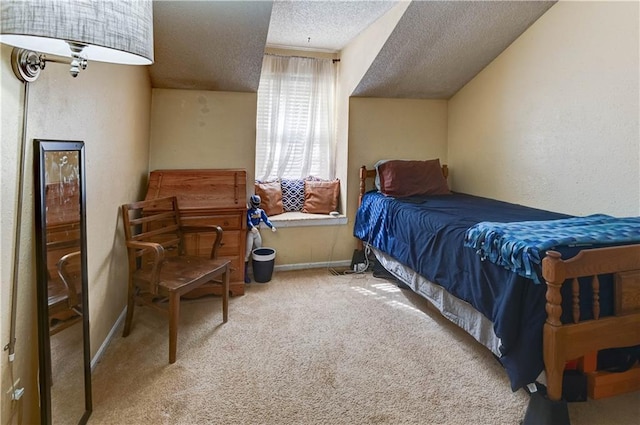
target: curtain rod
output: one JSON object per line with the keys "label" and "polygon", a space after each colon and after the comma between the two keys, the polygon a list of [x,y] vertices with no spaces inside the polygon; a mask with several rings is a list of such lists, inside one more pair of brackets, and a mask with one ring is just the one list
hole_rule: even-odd
{"label": "curtain rod", "polygon": [[[264,53],[265,56],[285,57],[290,57],[306,59],[324,59],[322,58],[312,57],[297,55],[285,55],[270,53]],[[341,62],[340,61],[340,59],[331,59],[333,63]]]}

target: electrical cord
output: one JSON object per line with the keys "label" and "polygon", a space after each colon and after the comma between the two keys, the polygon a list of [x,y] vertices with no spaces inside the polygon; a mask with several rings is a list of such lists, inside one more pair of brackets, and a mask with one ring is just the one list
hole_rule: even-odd
{"label": "electrical cord", "polygon": [[[368,236],[367,241],[363,241],[364,249],[364,263],[359,263],[355,264],[356,270],[348,269],[342,272],[343,275],[362,274],[366,273],[370,268],[371,264],[369,258],[371,254],[371,248],[370,243],[374,234],[370,228]],[[364,267],[360,269],[358,267],[359,264],[364,264]]]}

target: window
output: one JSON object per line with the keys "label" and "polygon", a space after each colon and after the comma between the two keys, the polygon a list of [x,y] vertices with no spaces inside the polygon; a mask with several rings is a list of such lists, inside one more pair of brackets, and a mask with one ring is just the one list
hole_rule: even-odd
{"label": "window", "polygon": [[335,178],[333,146],[335,137],[334,123],[335,86],[336,74],[335,67],[331,59],[322,59],[265,55],[263,62],[262,73],[257,98],[256,180],[271,180],[277,178],[300,179],[311,175],[326,179]]}

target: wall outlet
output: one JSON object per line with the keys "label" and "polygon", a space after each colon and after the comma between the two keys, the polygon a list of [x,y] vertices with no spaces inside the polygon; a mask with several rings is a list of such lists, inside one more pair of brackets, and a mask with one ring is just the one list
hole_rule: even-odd
{"label": "wall outlet", "polygon": [[12,400],[17,401],[21,399],[24,394],[25,390],[24,388],[16,388],[12,395]]}
{"label": "wall outlet", "polygon": [[365,259],[365,254],[363,250],[354,250],[352,258],[350,268],[355,272],[362,272],[366,268]]}
{"label": "wall outlet", "polygon": [[356,263],[358,264],[354,264],[353,269],[354,272],[362,272],[366,271],[367,265],[364,263]]}

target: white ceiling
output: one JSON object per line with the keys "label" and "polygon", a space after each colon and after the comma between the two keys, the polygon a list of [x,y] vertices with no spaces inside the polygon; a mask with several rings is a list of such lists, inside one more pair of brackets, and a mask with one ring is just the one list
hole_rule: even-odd
{"label": "white ceiling", "polygon": [[153,88],[168,88],[224,91],[255,92],[258,86],[263,55],[265,46],[272,6],[271,1],[176,1],[154,0],[153,6],[154,20],[154,45],[155,63],[149,68]]}
{"label": "white ceiling", "polygon": [[[255,92],[259,82],[262,59],[265,47],[287,47],[297,50],[337,52],[398,2],[387,0],[370,1],[336,0],[219,1],[215,0],[181,1],[154,0],[154,27],[155,63],[149,68],[153,87],[226,91]],[[353,94],[357,96],[414,98],[449,98],[508,46],[552,5],[554,1],[413,1],[406,11]]]}
{"label": "white ceiling", "polygon": [[303,49],[332,52],[338,52],[362,31],[383,15],[398,2],[397,0],[367,1],[325,1],[284,0],[273,2],[273,7],[267,40],[267,44],[271,47]]}
{"label": "white ceiling", "polygon": [[354,96],[400,98],[450,98],[503,51],[534,22],[556,2],[550,1],[414,1],[410,5],[361,81],[352,94]]}

